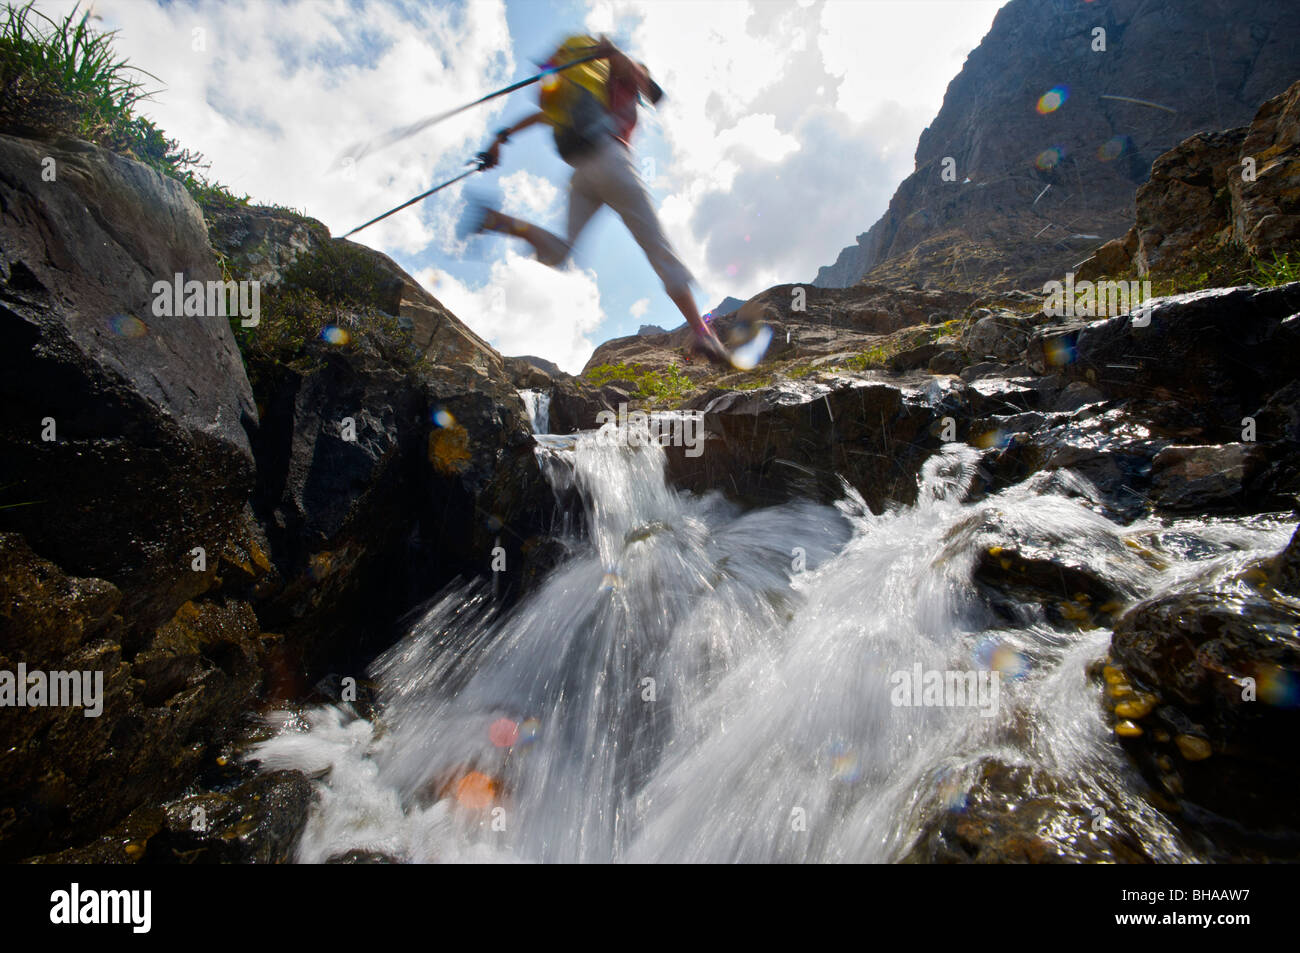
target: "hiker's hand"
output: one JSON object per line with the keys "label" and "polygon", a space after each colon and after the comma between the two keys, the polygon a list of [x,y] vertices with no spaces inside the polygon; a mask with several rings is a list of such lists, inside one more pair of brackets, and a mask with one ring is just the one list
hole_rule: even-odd
{"label": "hiker's hand", "polygon": [[601,35],[596,45],[592,50],[592,55],[599,57],[609,57],[617,52],[617,48],[607,36]]}
{"label": "hiker's hand", "polygon": [[497,141],[481,154],[483,164],[482,168],[485,170],[493,168],[499,164],[500,141]]}

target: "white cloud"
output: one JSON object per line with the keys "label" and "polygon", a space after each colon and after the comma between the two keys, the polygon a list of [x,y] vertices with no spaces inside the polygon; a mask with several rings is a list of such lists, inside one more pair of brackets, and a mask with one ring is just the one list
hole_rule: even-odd
{"label": "white cloud", "polygon": [[425,268],[416,274],[416,279],[470,327],[505,355],[535,355],[546,357],[573,374],[581,370],[596,344],[590,336],[605,319],[594,274],[571,266],[554,270],[508,247],[503,258],[493,262],[487,282],[474,288],[443,272]]}
{"label": "white cloud", "polygon": [[632,317],[638,319],[642,318],[648,310],[650,303],[649,298],[641,298],[636,301],[630,306],[629,311]]}
{"label": "white cloud", "polygon": [[503,195],[502,211],[510,215],[517,216],[532,221],[549,216],[555,205],[560,190],[548,180],[521,169],[500,179],[500,185]]}
{"label": "white cloud", "polygon": [[[208,158],[215,178],[259,201],[305,210],[339,234],[464,168],[458,163],[480,147],[483,125],[498,105],[450,120],[360,161],[353,169],[330,169],[336,158],[350,145],[477,97],[508,80],[515,67],[503,4],[498,0],[472,0],[462,7],[369,0],[294,0],[272,3],[258,0],[162,5],[134,0],[96,0],[104,29],[120,28],[115,51],[158,77],[165,88],[140,108],[171,137]],[[365,232],[365,242],[391,252],[416,253],[435,241],[451,245],[459,185],[444,195],[453,202],[428,203],[388,219]],[[45,4],[53,14],[71,9],[69,0]],[[194,49],[195,30],[202,30],[203,49]]]}
{"label": "white cloud", "polygon": [[881,215],[898,183],[913,170],[912,158],[919,134],[938,111],[947,84],[991,24],[1000,0],[933,0],[924,4],[897,0],[787,4],[735,2],[681,3],[668,0],[600,0],[589,8],[588,29],[616,29],[632,53],[645,60],[669,96],[649,120],[661,129],[672,160],[661,164],[657,185],[667,191],[660,208],[663,225],[710,299],[729,293],[744,297],[777,283],[808,280]]}

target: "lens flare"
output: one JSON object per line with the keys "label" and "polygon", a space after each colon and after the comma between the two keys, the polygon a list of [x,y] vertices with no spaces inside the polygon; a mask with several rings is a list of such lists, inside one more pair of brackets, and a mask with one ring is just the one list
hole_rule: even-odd
{"label": "lens flare", "polygon": [[936,787],[938,799],[942,806],[949,811],[962,812],[966,809],[968,801],[967,794],[961,775],[950,769],[943,769],[938,777]]}
{"label": "lens flare", "polygon": [[1284,708],[1300,708],[1300,680],[1295,673],[1273,665],[1262,666],[1257,679],[1259,697],[1268,704]]}
{"label": "lens flare", "polygon": [[993,637],[986,637],[977,644],[973,653],[975,663],[989,670],[998,672],[1008,679],[1021,679],[1027,674],[1029,667],[1028,661],[1023,654],[1013,647]]}
{"label": "lens flare", "polygon": [[340,346],[348,344],[351,339],[351,335],[346,329],[331,325],[324,328],[320,334],[321,339],[330,344]]}
{"label": "lens flare", "polygon": [[519,735],[519,726],[512,720],[508,718],[500,718],[493,722],[489,728],[489,738],[494,747],[512,747],[516,742]]}
{"label": "lens flare", "polygon": [[1118,158],[1128,150],[1130,140],[1128,136],[1114,136],[1098,147],[1097,154],[1099,159],[1104,162],[1108,162]]}
{"label": "lens flare", "polygon": [[1012,435],[1000,429],[995,429],[984,433],[972,439],[971,444],[980,449],[1001,448],[1007,446]]}
{"label": "lens flare", "polygon": [[461,806],[475,810],[483,810],[491,806],[499,790],[498,782],[481,772],[471,771],[460,779],[455,788],[455,798]]}
{"label": "lens flare", "polygon": [[144,322],[132,315],[116,315],[110,319],[110,325],[114,333],[121,337],[129,339],[137,339],[147,334],[147,327]]}
{"label": "lens flare", "polygon": [[448,428],[456,424],[454,416],[444,408],[438,408],[432,412],[431,418],[433,423],[440,428]]}
{"label": "lens flare", "polygon": [[1051,88],[1038,99],[1036,107],[1039,114],[1044,115],[1054,112],[1068,99],[1069,93],[1068,87],[1064,85]]}
{"label": "lens flare", "polygon": [[1045,171],[1053,169],[1061,162],[1065,155],[1065,151],[1062,147],[1054,146],[1039,153],[1035,160],[1035,164],[1038,169]]}
{"label": "lens flare", "polygon": [[540,733],[540,720],[534,717],[523,720],[519,727],[516,745],[525,745],[533,743],[538,737]]}
{"label": "lens flare", "polygon": [[1074,363],[1077,358],[1077,352],[1073,343],[1065,338],[1056,338],[1045,345],[1045,356],[1048,364],[1054,367],[1063,367]]}

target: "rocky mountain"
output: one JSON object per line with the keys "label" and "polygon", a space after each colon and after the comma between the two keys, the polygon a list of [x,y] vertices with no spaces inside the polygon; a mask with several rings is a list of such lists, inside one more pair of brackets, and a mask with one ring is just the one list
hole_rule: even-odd
{"label": "rocky mountain", "polygon": [[1029,287],[1071,269],[1099,242],[1122,236],[1134,221],[1133,189],[1146,180],[1155,158],[1191,135],[1245,125],[1262,102],[1281,93],[1300,76],[1300,23],[1285,6],[1261,0],[1096,0],[1012,0],[999,11],[989,32],[949,85],[941,110],[917,143],[914,172],[899,186],[883,216],[815,277],[818,287],[846,287],[864,279],[876,282],[915,281],[949,287]]}
{"label": "rocky mountain", "polygon": [[731,296],[727,296],[716,306],[707,313],[715,318],[723,317],[736,311],[744,304],[744,301]]}
{"label": "rocky mountain", "polygon": [[1136,192],[1136,221],[1126,234],[1105,244],[1077,270],[1081,279],[1106,275],[1169,275],[1245,255],[1263,259],[1292,250],[1300,236],[1300,85],[1299,81],[1282,94],[1263,104],[1248,127],[1194,135],[1155,161],[1150,180]]}

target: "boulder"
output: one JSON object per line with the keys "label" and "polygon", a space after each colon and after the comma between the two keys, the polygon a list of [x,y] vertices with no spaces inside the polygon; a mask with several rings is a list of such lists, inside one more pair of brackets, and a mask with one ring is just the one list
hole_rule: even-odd
{"label": "boulder", "polygon": [[1215,446],[1168,446],[1157,453],[1152,462],[1152,497],[1159,505],[1168,509],[1200,511],[1229,509],[1240,506],[1249,481],[1263,466],[1264,452],[1255,444],[1232,443]]}
{"label": "boulder", "polygon": [[[1131,688],[1131,693],[1112,692],[1117,717],[1137,726],[1124,740],[1152,781],[1178,803],[1195,806],[1199,812],[1186,811],[1190,822],[1289,856],[1300,856],[1300,839],[1293,833],[1300,824],[1300,811],[1293,793],[1300,782],[1300,765],[1293,755],[1296,732],[1300,730],[1300,591],[1297,585],[1300,532],[1279,556],[1223,578],[1207,576],[1174,592],[1139,603],[1116,622],[1111,649],[1115,666],[1109,682]],[[1131,709],[1118,707],[1127,697],[1136,703]]]}
{"label": "boulder", "polygon": [[873,511],[880,511],[888,501],[910,502],[916,498],[919,467],[940,445],[941,418],[970,419],[961,386],[941,388],[935,379],[921,373],[926,382],[936,381],[932,389],[918,379],[898,382],[843,380],[832,386],[790,380],[754,391],[728,391],[695,399],[687,406],[703,412],[704,441],[702,455],[687,456],[685,447],[667,446],[669,480],[695,491],[716,488],[749,503],[767,504],[802,496],[828,502],[843,497],[843,480],[859,491]]}
{"label": "boulder", "polygon": [[1057,373],[1065,382],[1085,381],[1109,399],[1131,398],[1173,405],[1215,442],[1240,439],[1244,417],[1258,409],[1272,394],[1291,382],[1300,353],[1300,333],[1286,319],[1300,311],[1300,282],[1269,288],[1242,287],[1210,289],[1151,301],[1147,318],[1139,311],[1086,324],[1039,328],[1026,348],[1027,361],[1037,373]]}
{"label": "boulder", "polygon": [[[210,586],[211,576],[191,570],[196,547],[215,555],[232,533],[253,478],[253,454],[243,424],[257,421],[253,398],[228,320],[221,316],[155,315],[155,282],[221,279],[200,212],[181,184],[142,165],[81,141],[36,142],[0,135],[0,330],[8,343],[0,354],[0,398],[7,409],[0,422],[0,528],[21,532],[33,549],[75,575],[105,578],[123,591],[123,617],[146,632]],[[53,159],[56,180],[42,180],[45,159]]]}

